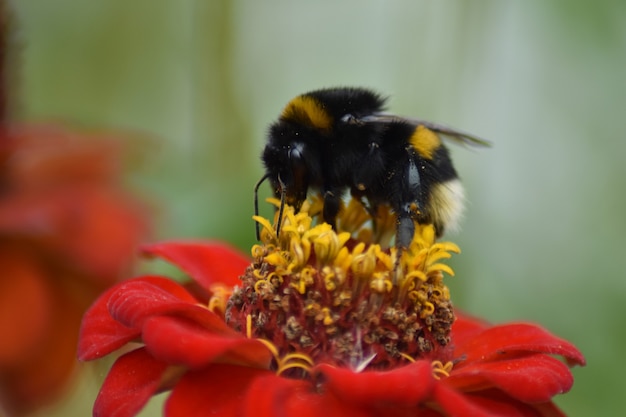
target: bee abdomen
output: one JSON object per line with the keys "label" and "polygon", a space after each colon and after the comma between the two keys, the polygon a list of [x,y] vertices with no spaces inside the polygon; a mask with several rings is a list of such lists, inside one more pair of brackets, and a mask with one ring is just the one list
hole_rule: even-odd
{"label": "bee abdomen", "polygon": [[429,215],[430,221],[435,227],[438,236],[442,235],[444,231],[457,230],[463,214],[465,199],[465,192],[459,179],[455,178],[438,184],[433,184],[427,204],[427,211]]}

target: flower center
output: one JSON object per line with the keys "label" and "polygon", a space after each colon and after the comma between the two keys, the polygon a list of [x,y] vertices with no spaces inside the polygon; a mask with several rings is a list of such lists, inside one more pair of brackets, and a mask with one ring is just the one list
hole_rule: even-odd
{"label": "flower center", "polygon": [[452,269],[438,261],[451,257],[450,252],[460,252],[453,243],[435,243],[434,227],[416,225],[416,233],[410,247],[401,253],[394,247],[382,246],[383,241],[394,235],[395,219],[388,209],[378,210],[375,228],[369,225],[369,215],[360,203],[352,201],[341,211],[336,231],[324,223],[314,225],[313,218],[318,216],[320,207],[317,200],[305,202],[298,214],[288,205],[284,210],[280,236],[276,236],[276,229],[264,218],[255,218],[263,227],[260,244],[251,249],[254,261],[241,278],[243,286],[235,288],[227,304],[225,318],[231,327],[252,337],[262,339],[276,347],[276,356],[294,358],[293,354],[306,356],[314,362],[349,367],[354,370],[375,369],[382,370],[394,367],[411,359],[447,357],[450,329],[454,319],[448,288],[443,283],[443,272],[453,275]]}

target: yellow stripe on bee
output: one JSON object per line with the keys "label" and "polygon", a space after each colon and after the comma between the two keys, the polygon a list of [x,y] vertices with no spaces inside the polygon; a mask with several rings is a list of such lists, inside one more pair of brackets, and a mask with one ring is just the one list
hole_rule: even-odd
{"label": "yellow stripe on bee", "polygon": [[422,125],[418,125],[409,140],[414,149],[424,158],[429,160],[433,159],[435,151],[441,146],[441,141],[439,137],[436,133]]}
{"label": "yellow stripe on bee", "polygon": [[324,108],[322,104],[312,97],[304,95],[295,98],[290,101],[283,110],[281,115],[281,119],[305,125],[316,129],[325,130],[330,130],[332,123],[332,118]]}

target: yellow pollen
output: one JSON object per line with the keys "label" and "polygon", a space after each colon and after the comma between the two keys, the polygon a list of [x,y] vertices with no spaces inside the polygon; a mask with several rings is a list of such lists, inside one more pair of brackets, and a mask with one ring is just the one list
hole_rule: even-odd
{"label": "yellow pollen", "polygon": [[331,292],[334,291],[337,287],[338,281],[337,279],[338,277],[334,270],[328,266],[324,266],[326,267],[323,267],[322,273],[326,290]]}
{"label": "yellow pollen", "polygon": [[348,304],[352,301],[352,292],[348,290],[345,290],[336,295],[333,305],[338,306]]}
{"label": "yellow pollen", "polygon": [[328,326],[334,323],[334,318],[333,320],[330,308],[325,307],[324,309],[323,307],[321,312],[323,316],[323,324],[327,326]]}
{"label": "yellow pollen", "polygon": [[314,268],[310,266],[305,266],[299,273],[291,274],[291,279],[290,286],[294,288],[301,294],[305,294],[308,286],[309,288],[315,281],[315,274],[316,272]]}
{"label": "yellow pollen", "polygon": [[388,293],[393,289],[393,284],[388,274],[386,273],[375,273],[373,278],[370,283],[370,289],[375,292],[380,293]]}

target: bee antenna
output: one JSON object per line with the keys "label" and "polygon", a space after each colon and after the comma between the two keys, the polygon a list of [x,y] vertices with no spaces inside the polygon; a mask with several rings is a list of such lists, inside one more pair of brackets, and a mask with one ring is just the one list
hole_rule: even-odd
{"label": "bee antenna", "polygon": [[[254,188],[254,212],[255,216],[259,216],[258,197],[258,190],[262,183],[270,176],[269,174],[265,174],[257,183]],[[256,238],[258,242],[260,239],[260,226],[258,222],[255,222],[256,230]]]}
{"label": "bee antenna", "polygon": [[278,180],[281,190],[281,195],[279,211],[276,228],[276,236],[278,237],[279,235],[281,226],[285,203],[286,193],[286,187],[279,175],[278,176]]}

